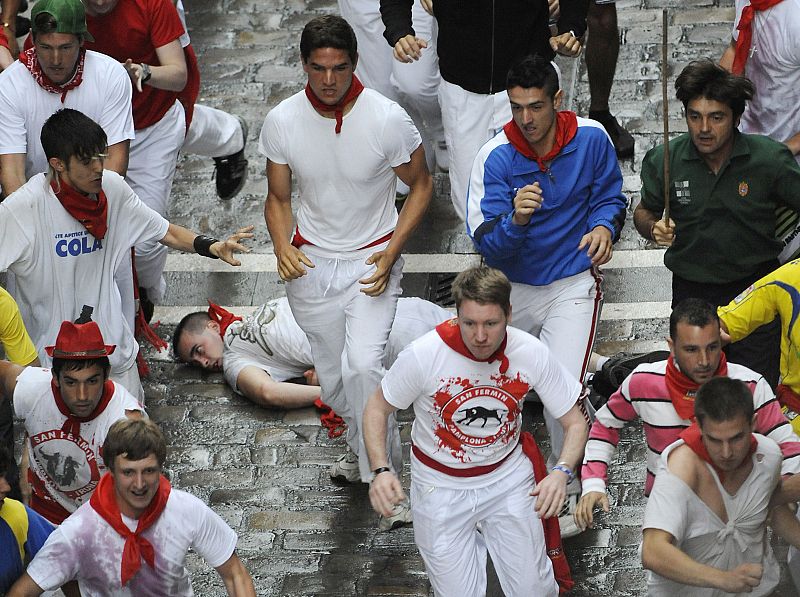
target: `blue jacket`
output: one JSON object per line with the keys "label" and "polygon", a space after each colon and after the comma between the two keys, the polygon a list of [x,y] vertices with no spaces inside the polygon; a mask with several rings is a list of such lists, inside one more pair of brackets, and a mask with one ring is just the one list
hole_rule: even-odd
{"label": "blue jacket", "polygon": [[[604,129],[595,121],[578,118],[578,129],[575,136],[551,162],[549,172],[542,172],[536,162],[525,157],[516,150],[502,131],[482,147],[475,159],[471,176],[467,200],[467,231],[488,264],[503,271],[511,281],[533,285],[543,285],[583,272],[592,266],[585,249],[578,251],[581,238],[599,224],[608,228],[616,242],[624,224],[627,201],[622,192],[622,176],[614,148]],[[518,189],[536,181],[542,187],[543,202],[541,208],[534,213],[528,225],[518,226],[512,222],[514,198]]]}

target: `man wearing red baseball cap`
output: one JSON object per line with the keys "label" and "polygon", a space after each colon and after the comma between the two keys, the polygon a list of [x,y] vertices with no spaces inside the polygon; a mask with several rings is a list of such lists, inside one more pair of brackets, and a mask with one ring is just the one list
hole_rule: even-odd
{"label": "man wearing red baseball cap", "polygon": [[106,468],[101,452],[108,430],[114,422],[124,417],[141,418],[144,408],[124,387],[109,379],[110,365],[108,357],[117,347],[105,344],[97,323],[91,320],[92,307],[84,306],[81,316],[75,323],[63,321],[54,346],[44,348],[53,361],[52,369],[19,366],[6,361],[0,361],[0,400],[12,400],[16,416],[24,420],[30,466],[28,477],[32,487],[31,508],[55,524],[59,524],[90,497]]}

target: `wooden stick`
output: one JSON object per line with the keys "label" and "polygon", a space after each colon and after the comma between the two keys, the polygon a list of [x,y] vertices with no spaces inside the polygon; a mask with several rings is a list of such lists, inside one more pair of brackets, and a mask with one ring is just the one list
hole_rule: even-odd
{"label": "wooden stick", "polygon": [[661,68],[662,90],[662,97],[664,149],[664,161],[663,165],[664,175],[663,181],[664,205],[663,219],[665,224],[669,224],[670,214],[670,169],[669,146],[669,130],[668,73],[668,14],[665,7],[662,12],[662,63]]}

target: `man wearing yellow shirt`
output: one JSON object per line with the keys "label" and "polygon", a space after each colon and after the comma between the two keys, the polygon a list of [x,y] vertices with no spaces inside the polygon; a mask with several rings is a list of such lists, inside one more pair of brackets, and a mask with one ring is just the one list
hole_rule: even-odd
{"label": "man wearing yellow shirt", "polygon": [[[7,359],[16,364],[24,366],[30,365],[39,367],[39,361],[36,350],[24,326],[17,304],[8,292],[0,286],[0,341]],[[1,401],[0,406],[0,445],[5,446],[10,455],[14,455],[13,419],[10,401]],[[11,487],[9,494],[10,498],[21,500],[18,471],[16,462],[12,456],[6,478]]]}
{"label": "man wearing yellow shirt", "polygon": [[[739,341],[763,324],[768,323],[779,317],[781,321],[781,344],[780,371],[781,381],[776,394],[782,405],[800,415],[800,320],[800,258],[786,264],[758,280],[736,297],[728,305],[717,308],[722,328],[732,342]],[[796,433],[800,433],[800,416],[795,416],[791,423]]]}

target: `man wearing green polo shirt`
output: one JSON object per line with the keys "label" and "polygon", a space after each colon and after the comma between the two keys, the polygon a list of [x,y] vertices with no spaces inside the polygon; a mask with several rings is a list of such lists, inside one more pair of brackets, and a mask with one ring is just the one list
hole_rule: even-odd
{"label": "man wearing green polo shirt", "polygon": [[[696,297],[723,306],[757,280],[777,267],[781,244],[775,237],[775,209],[781,205],[800,210],[800,168],[786,146],[763,136],[739,133],[737,127],[746,102],[753,97],[754,87],[748,79],[731,74],[709,60],[691,62],[679,75],[675,84],[677,98],[683,103],[689,132],[670,140],[670,221],[663,221],[664,189],[663,144],[646,153],[641,170],[642,187],[641,200],[634,213],[634,223],[641,236],[668,247],[664,261],[673,274],[672,287],[673,306],[687,297]],[[746,366],[762,374],[775,388],[778,378],[780,331],[777,321],[764,326],[744,340],[730,345],[727,350],[729,360]]]}

